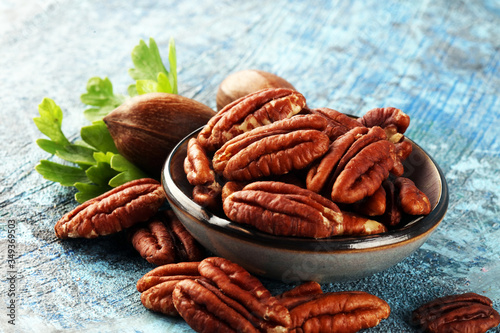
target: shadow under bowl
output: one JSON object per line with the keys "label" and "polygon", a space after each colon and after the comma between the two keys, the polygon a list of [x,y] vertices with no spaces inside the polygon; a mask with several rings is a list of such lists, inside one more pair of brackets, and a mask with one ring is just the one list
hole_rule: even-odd
{"label": "shadow under bowl", "polygon": [[366,236],[339,236],[323,239],[276,236],[261,232],[251,227],[232,222],[223,216],[219,216],[200,206],[191,199],[192,187],[188,182],[183,167],[188,140],[198,134],[199,129],[182,140],[172,151],[167,159],[162,172],[162,184],[165,190],[168,202],[182,223],[198,242],[215,255],[226,258],[240,265],[253,274],[290,283],[311,280],[324,283],[359,279],[384,270],[398,263],[418,249],[436,229],[444,217],[448,206],[448,189],[443,173],[435,162],[424,150],[411,140],[407,139],[413,146],[413,152],[404,163],[405,171],[404,176],[413,180],[419,189],[427,195],[433,208],[428,216],[417,216],[404,222],[402,226],[382,234]]}

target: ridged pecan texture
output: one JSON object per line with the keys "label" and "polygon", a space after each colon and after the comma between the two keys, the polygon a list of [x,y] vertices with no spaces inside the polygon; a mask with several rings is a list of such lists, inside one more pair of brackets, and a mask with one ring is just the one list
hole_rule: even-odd
{"label": "ridged pecan texture", "polygon": [[289,310],[292,320],[291,333],[312,332],[357,332],[362,329],[370,328],[378,325],[380,321],[387,318],[390,313],[390,307],[385,301],[375,296],[365,292],[357,291],[349,292],[334,292],[321,294],[317,295],[310,300],[299,305]]}
{"label": "ridged pecan texture", "polygon": [[208,151],[214,151],[221,147],[224,143],[236,136],[260,126],[266,125],[276,121],[290,117],[300,112],[306,103],[304,96],[296,91],[285,88],[271,88],[261,90],[243,97],[227,105],[214,116],[208,122],[199,134],[198,139],[201,145]]}
{"label": "ridged pecan texture", "polygon": [[197,279],[201,278],[198,271],[199,262],[183,262],[181,263],[169,264],[157,267],[143,276],[137,283],[137,289],[141,294],[141,303],[147,308],[153,311],[162,313],[171,316],[178,316],[178,313],[174,306],[172,299],[172,293],[177,283],[186,279]]}
{"label": "ridged pecan texture", "polygon": [[137,223],[146,221],[154,215],[165,201],[165,194],[159,182],[153,179],[144,178],[126,183],[82,204],[63,216],[55,225],[55,233],[58,238],[94,238],[100,236],[112,234],[132,226]]}
{"label": "ridged pecan texture", "polygon": [[231,220],[240,223],[251,225],[264,232],[277,235],[323,238],[336,234],[343,230],[343,216],[338,207],[331,201],[313,192],[291,184],[271,181],[252,182],[243,188],[243,190],[235,192],[227,197],[223,204],[224,211]]}
{"label": "ridged pecan texture", "polygon": [[260,178],[265,176],[286,174],[292,170],[303,169],[316,159],[322,156],[327,150],[330,142],[328,136],[322,133],[327,124],[325,119],[316,115],[300,115],[291,118],[275,122],[269,125],[260,127],[240,135],[224,144],[215,154],[213,160],[214,170],[229,180],[251,180]]}
{"label": "ridged pecan texture", "polygon": [[474,293],[465,293],[462,294],[440,297],[421,306],[412,312],[412,322],[420,327],[427,332],[434,333],[460,332],[475,333],[483,333],[492,328],[497,327],[500,323],[500,315],[492,306],[492,301],[487,297]]}
{"label": "ridged pecan texture", "polygon": [[204,258],[204,252],[202,247],[184,227],[172,210],[168,210],[159,213],[147,222],[137,225],[130,229],[130,237],[132,244],[139,254],[149,262],[156,265],[163,265],[177,262],[192,261],[198,261]]}
{"label": "ridged pecan texture", "polygon": [[369,196],[373,195],[385,179],[389,176],[389,172],[393,167],[396,157],[394,144],[386,140],[385,132],[379,127],[373,127],[369,129],[361,127],[357,127],[343,135],[333,142],[325,156],[315,165],[311,168],[307,176],[307,188],[316,192],[331,191],[331,197],[334,202],[350,204]]}
{"label": "ridged pecan texture", "polygon": [[287,332],[291,322],[290,315],[287,308],[280,304],[277,298],[273,297],[260,281],[240,266],[228,260],[218,257],[204,259],[199,265],[198,269],[203,278],[191,281],[187,280],[179,282],[172,293],[172,298],[174,305],[178,312],[195,331],[200,332]]}

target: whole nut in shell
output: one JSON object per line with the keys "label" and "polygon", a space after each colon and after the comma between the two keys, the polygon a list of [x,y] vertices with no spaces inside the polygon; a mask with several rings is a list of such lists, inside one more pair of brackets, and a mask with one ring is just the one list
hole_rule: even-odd
{"label": "whole nut in shell", "polygon": [[164,162],[169,153],[177,143],[191,132],[204,125],[215,113],[210,107],[189,98],[179,95],[164,93],[151,93],[133,97],[107,115],[104,120],[119,152],[128,160],[141,168],[154,177],[159,177]]}
{"label": "whole nut in shell", "polygon": [[262,89],[271,88],[286,88],[295,90],[292,84],[280,77],[274,74],[260,70],[247,69],[249,70],[244,70],[233,73],[226,77],[220,84],[217,92],[216,99],[217,109],[220,110],[228,104],[244,96]]}

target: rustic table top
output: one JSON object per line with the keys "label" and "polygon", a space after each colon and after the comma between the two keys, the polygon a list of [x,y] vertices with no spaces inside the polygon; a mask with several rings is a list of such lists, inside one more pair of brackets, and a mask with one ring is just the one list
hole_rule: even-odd
{"label": "rustic table top", "polygon": [[[190,328],[180,319],[173,319],[150,312],[141,305],[135,286],[137,280],[153,267],[136,254],[120,235],[91,240],[60,241],[54,236],[53,226],[62,215],[75,207],[74,191],[42,178],[34,169],[38,161],[49,156],[34,143],[42,135],[33,123],[38,105],[45,96],[54,99],[64,112],[63,129],[71,139],[79,139],[79,128],[86,124],[80,97],[90,76],[110,77],[116,91],[125,93],[130,80],[126,70],[131,67],[130,50],[142,39],[154,38],[165,58],[169,39],[174,37],[177,48],[179,93],[215,108],[215,94],[219,83],[230,73],[247,68],[261,69],[283,76],[305,95],[310,106],[331,108],[359,116],[373,107],[394,106],[404,110],[412,119],[407,135],[433,156],[445,174],[450,192],[449,210],[438,229],[418,251],[392,268],[361,280],[323,285],[324,291],[363,290],[384,298],[392,308],[391,316],[369,332],[413,332],[409,319],[411,311],[422,303],[443,295],[471,291],[489,296],[500,311],[500,170],[500,97],[500,3],[494,0],[452,1],[238,1],[98,1],[26,0],[22,6],[14,0],[0,3],[0,143],[1,147],[0,188],[0,294],[1,300],[0,331],[35,332],[89,331],[94,332],[191,332]],[[275,294],[292,286],[264,279],[264,284]],[[8,232],[15,228],[15,255],[9,255]],[[10,302],[15,301],[15,325],[9,324]]]}

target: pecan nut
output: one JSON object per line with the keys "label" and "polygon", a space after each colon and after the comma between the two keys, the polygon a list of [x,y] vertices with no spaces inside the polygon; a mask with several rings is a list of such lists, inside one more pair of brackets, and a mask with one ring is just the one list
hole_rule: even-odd
{"label": "pecan nut", "polygon": [[331,182],[330,178],[342,156],[357,139],[368,132],[367,128],[358,127],[349,131],[332,142],[326,154],[317,162],[311,166],[306,179],[307,188],[315,192],[320,193]]}
{"label": "pecan nut", "polygon": [[386,210],[387,206],[387,198],[385,189],[382,184],[375,192],[375,193],[370,196],[366,197],[360,201],[357,202],[352,205],[352,209],[356,212],[368,216],[380,216],[384,214]]}
{"label": "pecan nut", "polygon": [[289,327],[291,323],[290,315],[287,309],[279,303],[279,301],[264,287],[260,281],[240,266],[226,259],[217,257],[211,257],[200,262],[198,269],[201,275],[210,281],[215,285],[227,296],[241,304],[251,313],[261,319],[281,327]]}
{"label": "pecan nut", "polygon": [[487,297],[474,293],[465,293],[463,294],[446,296],[438,298],[421,306],[412,312],[412,320],[413,324],[418,325],[427,332],[432,332],[436,333],[443,332],[459,332],[482,333],[500,324],[500,315],[492,306],[492,301]]}
{"label": "pecan nut", "polygon": [[142,257],[149,262],[158,266],[177,262],[194,261],[198,261],[204,258],[204,252],[201,246],[185,228],[171,209],[158,214],[145,224],[136,225],[130,231],[130,237],[132,244]]}
{"label": "pecan nut", "polygon": [[143,305],[148,309],[171,316],[179,316],[172,300],[172,293],[178,282],[187,279],[194,279],[201,278],[197,269],[199,262],[182,262],[184,263],[171,264],[160,266],[143,276],[137,283],[137,289],[141,294],[140,298]]}
{"label": "pecan nut", "polygon": [[199,281],[186,279],[177,283],[172,293],[172,300],[176,310],[189,326],[197,332],[211,333],[226,332],[244,332],[255,333],[259,332],[252,323],[236,310],[228,305],[209,289]]}
{"label": "pecan nut", "polygon": [[248,184],[240,191],[234,192],[226,198],[223,204],[224,211],[229,219],[235,222],[251,225],[264,232],[277,235],[311,237],[320,238],[331,236],[342,222],[343,218],[339,208],[331,201],[318,194],[291,184],[272,181],[261,181]]}
{"label": "pecan nut", "polygon": [[394,144],[386,140],[382,140],[370,144],[364,148],[346,164],[344,168],[336,179],[332,187],[331,197],[334,202],[349,203],[353,203],[373,194],[387,177],[394,164]]}
{"label": "pecan nut", "polygon": [[354,213],[348,212],[343,212],[343,223],[337,227],[339,228],[334,235],[370,235],[382,233],[388,231],[385,225],[377,221],[369,219]]}
{"label": "pecan nut", "polygon": [[349,292],[332,292],[317,295],[310,300],[299,305],[289,310],[292,320],[292,324],[290,332],[356,332],[362,329],[374,327],[382,320],[388,318],[390,311],[389,305],[383,300],[375,296],[365,292],[357,291]]}
{"label": "pecan nut", "polygon": [[367,112],[361,117],[357,119],[359,123],[367,127],[379,126],[385,129],[388,128],[395,128],[397,133],[404,134],[410,123],[410,117],[401,110],[393,107],[385,107],[383,108],[376,108],[372,109]]}
{"label": "pecan nut", "polygon": [[93,238],[118,232],[137,223],[146,221],[154,215],[166,200],[164,192],[159,182],[153,179],[145,178],[126,183],[80,205],[70,212],[64,215],[55,225],[55,233],[58,238]]}
{"label": "pecan nut", "polygon": [[376,126],[369,129],[362,127],[354,128],[338,138],[331,144],[327,153],[315,164],[311,167],[307,175],[307,188],[315,192],[330,193],[331,199],[335,202],[339,203],[352,204],[374,194],[380,187],[383,180],[387,178],[396,160],[395,145],[391,142],[387,141],[385,133],[382,128]]}
{"label": "pecan nut", "polygon": [[308,166],[311,162],[320,157],[327,151],[330,143],[328,136],[322,132],[326,127],[326,119],[316,115],[301,115],[275,122],[269,125],[260,127],[240,135],[224,144],[215,154],[213,160],[214,170],[229,180],[251,180],[271,175],[281,175]]}
{"label": "pecan nut", "polygon": [[385,180],[382,185],[385,191],[386,195],[386,210],[381,218],[381,222],[388,227],[392,227],[397,225],[401,222],[403,214],[400,206],[398,202],[397,193],[395,186],[393,182],[389,180]]}
{"label": "pecan nut", "polygon": [[208,151],[214,151],[221,147],[224,143],[236,136],[257,127],[269,124],[276,121],[290,117],[300,112],[306,103],[304,96],[296,91],[285,88],[271,88],[261,90],[243,97],[227,105],[208,121],[208,122],[198,135],[198,139],[201,145]]}
{"label": "pecan nut", "polygon": [[402,177],[398,177],[394,182],[395,185],[399,192],[398,199],[400,206],[405,213],[412,215],[426,215],[430,213],[431,209],[431,205],[429,200],[427,196],[421,191],[417,187],[413,181],[408,178]]}
{"label": "pecan nut", "polygon": [[288,309],[291,309],[301,304],[310,300],[317,295],[323,294],[321,287],[321,285],[316,282],[312,281],[308,281],[301,284],[290,290],[288,290],[277,296],[276,297],[280,303]]}
{"label": "pecan nut", "polygon": [[187,278],[197,278],[201,277],[199,273],[198,268],[199,262],[182,262],[180,263],[176,263],[159,266],[155,268],[149,272],[139,279],[136,285],[137,289],[141,293],[150,288],[154,286],[162,283],[168,281],[175,280],[179,280]]}
{"label": "pecan nut", "polygon": [[325,128],[325,132],[329,137],[333,141],[340,136],[346,133],[350,130],[356,127],[363,127],[363,125],[355,119],[350,117],[347,115],[338,111],[328,108],[319,108],[315,109],[311,109],[309,110],[311,113],[320,115],[324,117],[328,120],[328,125],[326,129]]}
{"label": "pecan nut", "polygon": [[157,214],[146,223],[137,225],[130,229],[129,230],[129,238],[134,248],[138,251],[141,256],[149,262],[156,265],[162,265],[175,262],[176,258],[176,254],[174,242],[162,215],[163,214]]}
{"label": "pecan nut", "polygon": [[188,180],[191,185],[202,185],[215,182],[215,174],[211,166],[211,162],[207,156],[206,152],[200,145],[196,138],[192,138],[188,141],[187,148],[187,155],[184,161],[184,170],[186,174]]}
{"label": "pecan nut", "polygon": [[222,188],[220,184],[216,181],[212,182],[214,183],[203,185],[196,185],[193,189],[192,193],[193,201],[200,205],[200,206],[205,207],[209,209],[213,212],[219,212],[221,205],[221,200]]}

